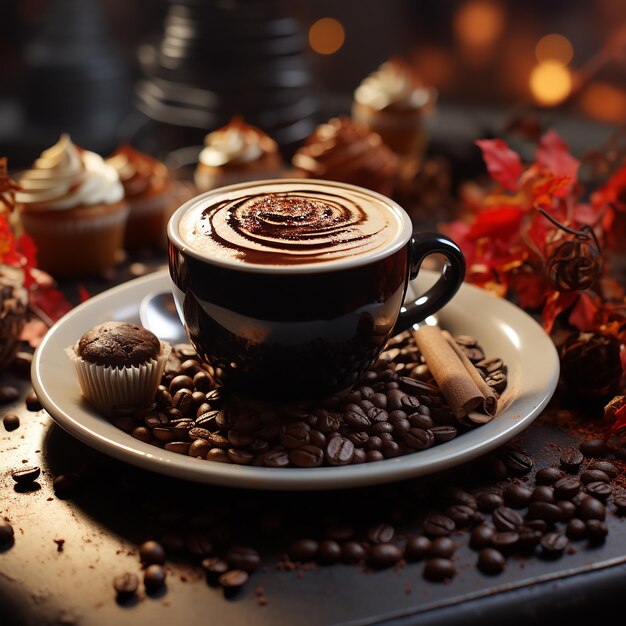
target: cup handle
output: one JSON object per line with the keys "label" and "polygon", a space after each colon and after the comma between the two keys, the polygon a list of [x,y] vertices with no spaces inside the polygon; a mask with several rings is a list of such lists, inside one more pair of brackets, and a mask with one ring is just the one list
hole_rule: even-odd
{"label": "cup handle", "polygon": [[456,293],[464,280],[465,272],[465,259],[463,253],[455,242],[447,236],[434,232],[414,233],[409,245],[410,266],[409,271],[411,280],[417,277],[422,262],[428,255],[436,253],[444,255],[447,261],[438,280],[432,287],[413,302],[405,302],[392,333],[395,334],[406,330],[441,309]]}

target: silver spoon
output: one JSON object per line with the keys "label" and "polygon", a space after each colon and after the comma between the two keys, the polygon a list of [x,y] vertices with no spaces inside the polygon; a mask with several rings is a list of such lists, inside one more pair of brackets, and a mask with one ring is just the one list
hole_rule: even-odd
{"label": "silver spoon", "polygon": [[172,344],[183,343],[188,343],[189,339],[185,328],[181,322],[176,308],[172,294],[168,291],[161,291],[147,294],[141,301],[139,309],[139,317],[142,325],[146,328],[151,331],[160,339],[168,342]]}

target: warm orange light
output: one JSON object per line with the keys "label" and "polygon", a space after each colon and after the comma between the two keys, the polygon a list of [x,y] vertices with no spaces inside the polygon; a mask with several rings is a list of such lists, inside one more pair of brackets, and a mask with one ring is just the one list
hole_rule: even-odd
{"label": "warm orange light", "polygon": [[570,71],[560,63],[551,61],[536,65],[531,72],[529,80],[529,85],[533,96],[538,103],[543,105],[550,106],[556,105],[562,101],[570,94],[572,87],[572,79]]}
{"label": "warm orange light", "polygon": [[535,54],[537,61],[541,63],[555,61],[563,65],[568,65],[573,57],[573,47],[570,41],[565,37],[559,34],[549,34],[540,39],[535,48]]}
{"label": "warm orange light", "polygon": [[491,46],[496,41],[503,31],[505,22],[505,15],[502,7],[499,3],[492,0],[468,0],[457,12],[454,17],[454,31],[461,44],[474,48],[483,48]]}
{"label": "warm orange light", "polygon": [[626,91],[615,86],[604,83],[596,83],[588,85],[581,95],[580,102],[580,106],[584,113],[590,117],[602,121],[612,123],[621,123],[624,119],[624,111],[626,111]]}
{"label": "warm orange light", "polygon": [[343,45],[345,40],[345,31],[342,24],[337,19],[326,17],[318,20],[310,27],[308,35],[309,43],[312,49],[319,54],[328,55],[333,54],[339,50]]}

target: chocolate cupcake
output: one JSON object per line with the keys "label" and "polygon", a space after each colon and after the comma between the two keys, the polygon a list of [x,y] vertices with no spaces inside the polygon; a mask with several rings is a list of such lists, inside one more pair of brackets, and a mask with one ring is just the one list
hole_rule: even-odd
{"label": "chocolate cupcake", "polygon": [[182,200],[178,186],[167,166],[162,162],[145,153],[138,150],[124,143],[105,161],[117,171],[124,189],[124,196],[129,206],[129,214],[124,236],[124,247],[130,251],[146,247],[166,248],[166,226],[171,213],[178,207]]}
{"label": "chocolate cupcake", "polygon": [[136,407],[144,406],[152,402],[172,346],[159,340],[152,332],[145,328],[129,322],[109,321],[93,327],[83,334],[75,345],[65,350],[73,363],[82,393],[86,400],[100,412],[108,416],[112,414],[117,405]]}
{"label": "chocolate cupcake", "polygon": [[357,185],[387,195],[392,193],[393,187],[398,165],[398,158],[382,141],[379,135],[370,131],[368,127],[352,120],[346,116],[331,118],[327,123],[319,125],[294,155],[292,161],[295,169],[294,176],[299,177],[327,179]]}
{"label": "chocolate cupcake", "polygon": [[260,129],[245,122],[241,116],[235,116],[228,124],[206,135],[203,148],[198,157],[198,163],[194,172],[194,181],[198,191],[202,192],[227,185],[243,182],[281,177],[283,164],[277,143]]}

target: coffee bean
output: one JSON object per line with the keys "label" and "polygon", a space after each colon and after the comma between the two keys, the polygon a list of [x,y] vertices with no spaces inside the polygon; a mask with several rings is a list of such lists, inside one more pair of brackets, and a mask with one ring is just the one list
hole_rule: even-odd
{"label": "coffee bean", "polygon": [[409,423],[410,427],[425,430],[430,430],[434,425],[434,421],[429,415],[421,413],[413,413],[408,416],[407,420]]}
{"label": "coffee bean", "polygon": [[480,511],[487,512],[491,512],[500,506],[504,505],[504,500],[503,496],[497,493],[489,492],[483,492],[477,495],[477,504]]}
{"label": "coffee bean", "polygon": [[372,426],[370,421],[361,408],[355,405],[355,409],[351,409],[344,414],[343,418],[345,423],[353,429],[357,431],[366,431]]}
{"label": "coffee bean", "polygon": [[231,568],[245,571],[252,574],[260,565],[260,555],[255,549],[242,546],[232,546],[226,553],[225,559]]}
{"label": "coffee bean", "polygon": [[607,443],[602,439],[589,439],[580,443],[579,449],[584,456],[589,457],[605,457],[610,452]]}
{"label": "coffee bean", "polygon": [[499,531],[494,534],[491,539],[491,546],[505,553],[510,553],[513,549],[518,544],[520,536],[518,531],[508,530],[506,531]]}
{"label": "coffee bean", "polygon": [[430,429],[434,436],[435,442],[433,443],[437,444],[444,443],[453,439],[457,436],[458,432],[455,426],[447,426],[443,425],[441,426],[434,426]]}
{"label": "coffee bean", "polygon": [[462,528],[469,525],[474,513],[473,509],[463,504],[453,504],[446,508],[444,512],[446,516],[453,520],[457,528]]}
{"label": "coffee bean", "polygon": [[606,516],[606,508],[604,504],[595,498],[589,495],[587,495],[582,498],[578,507],[578,515],[582,520],[596,519],[604,521]]}
{"label": "coffee bean", "polygon": [[[178,390],[186,388],[187,389],[193,388],[193,378],[185,374],[181,374],[174,377],[171,381],[168,388],[169,393],[173,396]],[[207,397],[207,401],[209,401]]]}
{"label": "coffee bean", "polygon": [[123,598],[128,598],[136,593],[139,583],[138,578],[134,573],[126,572],[120,575],[119,575],[114,578],[113,585],[118,597]]}
{"label": "coffee bean", "polygon": [[553,486],[543,485],[537,485],[533,490],[531,496],[531,501],[536,502],[543,502],[554,503],[556,499],[555,496],[555,491]]}
{"label": "coffee bean", "polygon": [[620,495],[613,498],[613,504],[615,505],[618,514],[623,515],[626,511],[626,495]]}
{"label": "coffee bean", "polygon": [[354,541],[348,541],[343,543],[341,547],[343,562],[349,564],[356,564],[362,562],[366,557],[367,552],[363,546],[359,543]]}
{"label": "coffee bean", "polygon": [[177,454],[188,455],[189,450],[190,446],[190,442],[178,441],[167,442],[164,446],[164,449],[170,452],[176,453]]}
{"label": "coffee bean", "polygon": [[524,522],[524,526],[540,532],[542,534],[546,532],[548,528],[548,524],[545,520],[541,519],[534,518],[530,520],[527,515]]}
{"label": "coffee bean", "polygon": [[342,465],[346,465],[351,462],[354,455],[354,444],[348,439],[340,436],[334,438],[329,441],[326,447],[325,454],[327,462],[331,465],[337,466]]}
{"label": "coffee bean", "polygon": [[583,484],[587,484],[591,482],[610,482],[611,477],[603,471],[598,469],[586,469],[580,474],[580,479]]}
{"label": "coffee bean", "polygon": [[598,545],[604,542],[608,534],[608,527],[606,522],[596,519],[589,519],[586,523],[586,530],[589,543],[593,545]]}
{"label": "coffee bean", "polygon": [[542,532],[534,529],[524,524],[519,530],[518,533],[519,536],[517,544],[517,549],[524,552],[532,552],[539,543],[542,536]]}
{"label": "coffee bean", "polygon": [[491,545],[491,541],[497,530],[492,526],[483,523],[474,528],[470,537],[470,546],[474,549],[480,549],[485,547]]}
{"label": "coffee bean", "polygon": [[196,558],[201,559],[210,555],[213,553],[213,546],[211,538],[207,532],[200,531],[196,532],[192,532],[185,537],[185,548],[188,554]]}
{"label": "coffee bean", "polygon": [[512,474],[519,475],[524,475],[530,472],[534,463],[531,457],[520,450],[514,448],[510,448],[506,450],[503,461],[507,468]]}
{"label": "coffee bean", "polygon": [[405,555],[408,560],[417,561],[426,557],[430,550],[432,543],[430,539],[423,535],[412,535],[407,539],[405,547]]}
{"label": "coffee bean", "polygon": [[450,579],[457,573],[453,563],[450,559],[442,558],[431,558],[424,563],[423,576],[428,580],[435,582],[439,582]]}
{"label": "coffee bean", "polygon": [[566,536],[572,540],[578,540],[582,539],[586,536],[587,532],[587,528],[586,523],[582,520],[577,518],[573,518],[568,521],[566,528]]}
{"label": "coffee bean", "polygon": [[483,573],[490,575],[495,575],[501,573],[504,569],[506,564],[506,560],[502,553],[493,548],[485,547],[479,551],[477,566]]}
{"label": "coffee bean", "polygon": [[450,558],[454,554],[456,547],[454,543],[450,537],[444,537],[439,537],[433,540],[428,551],[428,557],[433,558],[433,557]]}
{"label": "coffee bean", "polygon": [[475,511],[478,507],[478,505],[476,497],[470,493],[457,487],[453,487],[445,491],[444,498],[451,504],[461,504],[466,506]]}
{"label": "coffee bean", "polygon": [[25,404],[28,411],[35,412],[40,411],[43,407],[36,394],[34,390],[30,390],[27,394],[25,398]]}
{"label": "coffee bean", "polygon": [[443,536],[449,536],[455,529],[455,524],[453,520],[446,516],[436,513],[430,513],[422,524],[424,533],[431,539]]}
{"label": "coffee bean", "polygon": [[208,583],[214,585],[218,583],[218,578],[229,570],[227,562],[222,559],[214,557],[209,558],[202,559],[201,566],[205,572]]}
{"label": "coffee bean", "polygon": [[283,450],[271,450],[263,455],[263,464],[267,467],[273,467],[278,468],[283,467],[287,467],[290,463],[288,454]]}
{"label": "coffee bean", "polygon": [[395,528],[389,524],[384,523],[380,523],[369,528],[367,532],[367,540],[370,542],[375,544],[380,543],[388,543],[392,541],[395,534]]}
{"label": "coffee bean", "polygon": [[242,570],[231,570],[219,576],[218,580],[219,584],[223,589],[226,595],[230,596],[238,592],[247,582],[249,578],[248,573]]}
{"label": "coffee bean", "polygon": [[18,399],[20,394],[18,389],[16,387],[9,385],[0,385],[0,404],[4,404],[12,402]]}
{"label": "coffee bean", "polygon": [[482,474],[487,478],[496,481],[502,480],[508,478],[508,471],[507,467],[503,461],[493,455],[486,455],[488,456],[481,457],[478,462],[479,468]]}
{"label": "coffee bean", "polygon": [[493,523],[497,530],[504,531],[516,531],[523,523],[523,517],[513,509],[505,506],[500,506],[493,511],[492,516]]}
{"label": "coffee bean", "polygon": [[527,519],[531,520],[535,519],[539,519],[551,524],[560,521],[562,517],[562,511],[556,504],[542,501],[532,501],[529,505],[527,515]]}
{"label": "coffee bean", "polygon": [[20,424],[20,420],[18,415],[12,413],[8,413],[3,418],[3,424],[6,431],[11,432],[19,428]]}
{"label": "coffee bean", "polygon": [[297,467],[309,468],[318,467],[323,464],[324,456],[324,451],[318,447],[310,445],[306,445],[301,447],[294,449],[289,452],[289,459],[292,464]]}
{"label": "coffee bean", "polygon": [[403,442],[407,444],[411,448],[415,450],[423,450],[431,447],[434,443],[434,436],[431,430],[426,430],[418,428],[411,428],[408,432],[403,433],[402,438]]}
{"label": "coffee bean", "polygon": [[11,475],[14,481],[20,485],[32,483],[37,480],[41,472],[40,467],[36,466],[30,466],[12,472]]}
{"label": "coffee bean", "polygon": [[385,568],[394,565],[402,559],[402,550],[397,546],[391,543],[380,543],[370,546],[367,552],[367,559],[369,564],[377,568]]}
{"label": "coffee bean", "polygon": [[139,551],[139,555],[141,560],[144,565],[159,564],[163,564],[166,558],[165,551],[160,543],[152,539],[141,544]]}
{"label": "coffee bean", "polygon": [[544,558],[555,559],[561,557],[569,544],[568,538],[563,534],[559,532],[550,532],[542,537],[540,543],[542,552],[541,553]]}
{"label": "coffee bean", "polygon": [[612,492],[611,486],[609,483],[598,481],[587,483],[585,490],[588,494],[601,501],[604,502],[608,499]]}
{"label": "coffee bean", "polygon": [[580,467],[584,459],[583,455],[578,449],[574,448],[569,448],[562,453],[560,457],[560,461],[562,468],[566,471],[570,473],[576,473]]}
{"label": "coffee bean", "polygon": [[[227,463],[231,463],[230,458],[226,450],[219,448],[213,448],[207,453],[206,458],[207,460],[215,462]],[[288,465],[289,461],[287,456],[285,453],[284,457],[286,462],[284,466]],[[266,455],[264,455],[263,460],[264,464],[270,466],[266,462]]]}
{"label": "coffee bean", "polygon": [[5,546],[11,543],[14,539],[14,529],[10,523],[0,518],[0,546]]}
{"label": "coffee bean", "polygon": [[546,467],[538,471],[535,477],[535,481],[537,485],[552,485],[558,480],[564,476],[564,472],[560,469],[555,467]]}
{"label": "coffee bean", "polygon": [[330,564],[338,562],[341,559],[342,553],[340,544],[336,541],[327,539],[320,542],[318,548],[317,557],[320,562],[326,564]]}
{"label": "coffee bean", "polygon": [[517,483],[511,483],[506,486],[503,493],[504,500],[510,507],[519,508],[526,507],[531,500],[532,490],[527,486]]}
{"label": "coffee bean", "polygon": [[166,572],[162,565],[158,564],[151,564],[144,570],[144,585],[148,593],[153,593],[160,590],[164,586],[166,578]]}
{"label": "coffee bean", "polygon": [[565,500],[561,500],[556,503],[560,509],[562,514],[561,519],[562,522],[566,522],[574,517],[576,513],[577,509],[573,502]]}
{"label": "coffee bean", "polygon": [[314,559],[317,554],[319,545],[318,542],[312,539],[300,539],[291,543],[288,549],[288,554],[291,559],[295,561],[309,561]]}
{"label": "coffee bean", "polygon": [[591,470],[600,470],[604,472],[612,478],[616,477],[618,473],[618,468],[614,464],[609,461],[601,459],[595,459],[587,465],[586,469]]}
{"label": "coffee bean", "polygon": [[573,498],[581,489],[581,483],[578,478],[571,476],[565,476],[554,483],[554,494],[556,499],[565,500]]}

